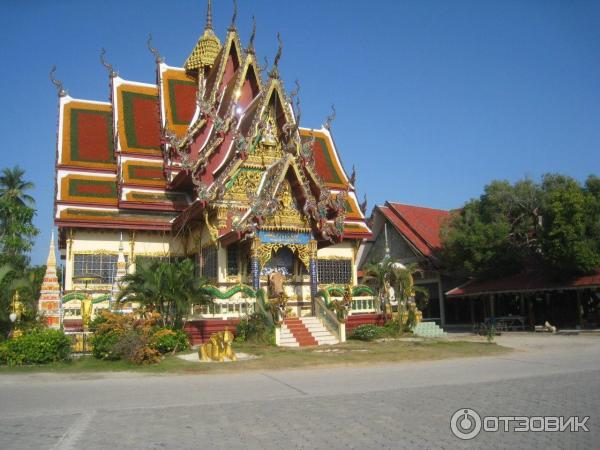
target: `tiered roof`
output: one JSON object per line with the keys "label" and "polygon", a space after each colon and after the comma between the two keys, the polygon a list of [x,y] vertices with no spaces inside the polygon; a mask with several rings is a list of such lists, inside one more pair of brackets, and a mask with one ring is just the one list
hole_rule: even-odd
{"label": "tiered roof", "polygon": [[343,238],[362,238],[371,236],[353,186],[342,165],[328,127],[316,130],[299,127],[297,94],[287,95],[276,66],[282,53],[280,49],[268,78],[264,79],[255,58],[252,39],[247,49],[243,49],[233,20],[222,45],[214,34],[209,3],[206,29],[182,68],[168,66],[157,55],[156,84],[127,81],[111,71],[110,103],[72,99],[61,90],[57,170],[56,223],[60,226],[171,230],[226,205],[228,213],[219,222],[218,237],[234,234],[240,237],[262,227],[265,217],[277,210],[276,199],[289,184],[297,208],[320,240],[336,242]]}

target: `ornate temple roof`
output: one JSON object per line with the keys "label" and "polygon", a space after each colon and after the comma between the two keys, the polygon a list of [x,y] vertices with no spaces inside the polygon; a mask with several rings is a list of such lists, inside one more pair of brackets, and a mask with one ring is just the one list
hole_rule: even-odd
{"label": "ornate temple roof", "polygon": [[[317,130],[299,127],[300,115],[298,92],[287,93],[277,67],[281,54],[281,44],[268,78],[264,79],[253,49],[254,30],[247,51],[243,48],[233,19],[222,45],[212,30],[212,11],[209,1],[205,31],[182,68],[169,66],[156,56],[156,85],[125,80],[110,69],[110,103],[77,100],[65,95],[61,87],[57,160],[56,223],[60,226],[79,226],[166,230],[200,220],[209,212],[214,215],[224,207],[226,212],[219,215],[217,237],[234,234],[240,237],[263,227],[265,219],[281,209],[282,196],[293,195],[292,206],[320,240],[334,242],[343,238],[362,239],[371,235],[355,191],[354,178],[345,172],[328,126]],[[287,218],[296,214],[286,209]]]}

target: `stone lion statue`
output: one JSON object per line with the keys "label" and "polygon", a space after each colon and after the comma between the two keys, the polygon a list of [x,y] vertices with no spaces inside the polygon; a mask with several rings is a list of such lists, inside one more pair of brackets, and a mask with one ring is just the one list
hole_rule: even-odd
{"label": "stone lion statue", "polygon": [[199,357],[201,361],[214,361],[223,362],[226,358],[232,361],[236,361],[237,358],[232,348],[232,343],[234,339],[233,333],[229,331],[220,331],[222,332],[213,333],[210,338],[209,341],[201,345],[199,349]]}

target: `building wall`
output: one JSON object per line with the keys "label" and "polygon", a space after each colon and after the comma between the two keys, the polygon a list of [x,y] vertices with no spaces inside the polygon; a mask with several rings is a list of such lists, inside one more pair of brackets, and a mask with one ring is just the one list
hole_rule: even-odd
{"label": "building wall", "polygon": [[[74,254],[105,254],[118,255],[121,233],[117,230],[73,230],[72,234],[68,232],[65,265],[65,291],[83,288],[74,284],[72,278],[74,274]],[[137,231],[132,241],[132,234],[128,232],[122,232],[122,241],[124,253],[128,259],[128,271],[131,273],[135,271],[135,256],[163,256],[174,255],[181,256],[185,254],[185,247],[182,239],[172,237],[163,233]],[[111,290],[111,285],[97,285],[98,290]]]}

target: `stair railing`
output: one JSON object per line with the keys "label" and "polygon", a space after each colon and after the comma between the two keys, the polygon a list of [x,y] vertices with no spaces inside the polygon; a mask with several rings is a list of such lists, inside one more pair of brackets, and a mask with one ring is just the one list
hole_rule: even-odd
{"label": "stair railing", "polygon": [[324,294],[320,290],[315,298],[315,314],[321,321],[328,330],[331,333],[338,338],[339,342],[346,342],[346,333],[345,324],[339,320],[335,312],[327,308],[324,299]]}

